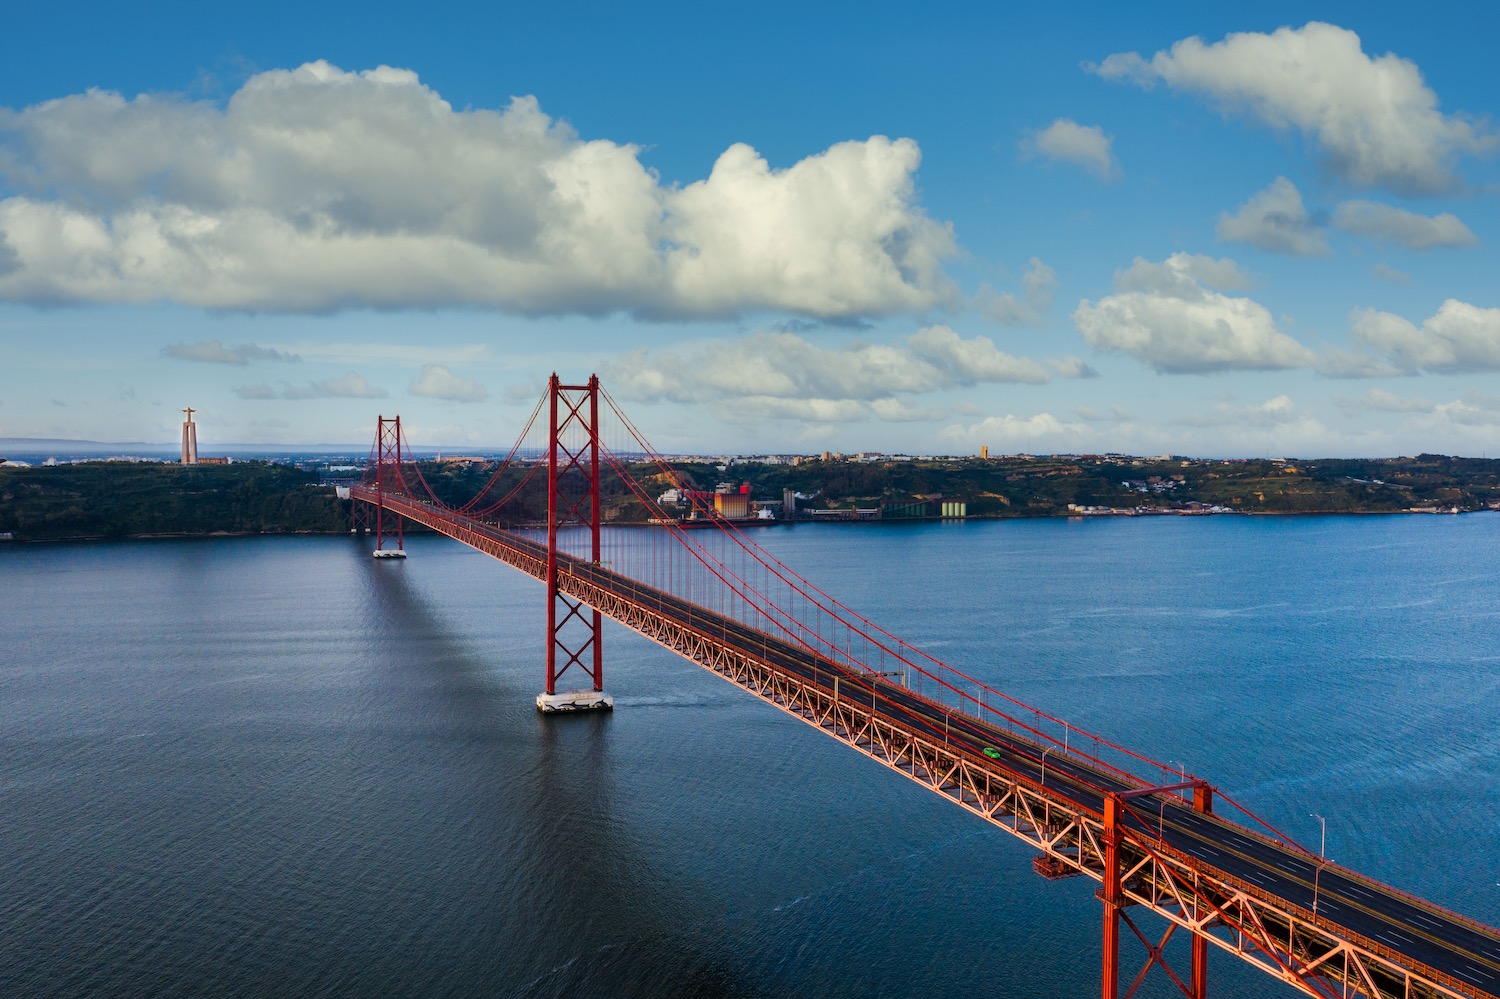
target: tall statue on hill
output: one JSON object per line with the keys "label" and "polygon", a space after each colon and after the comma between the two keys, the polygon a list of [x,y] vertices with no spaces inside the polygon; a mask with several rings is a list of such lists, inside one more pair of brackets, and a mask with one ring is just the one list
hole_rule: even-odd
{"label": "tall statue on hill", "polygon": [[189,407],[183,410],[187,417],[182,426],[181,465],[196,465],[198,461],[196,434],[196,426],[192,419],[193,408]]}

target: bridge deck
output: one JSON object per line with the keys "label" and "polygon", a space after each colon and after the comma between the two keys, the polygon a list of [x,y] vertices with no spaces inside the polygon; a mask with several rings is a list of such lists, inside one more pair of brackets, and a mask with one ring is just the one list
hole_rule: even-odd
{"label": "bridge deck", "polygon": [[[1301,974],[1311,966],[1366,995],[1495,997],[1500,990],[1500,933],[1303,852],[1222,817],[1196,812],[1175,795],[1159,793],[1133,799],[1125,828],[1135,849],[1128,852],[1127,896],[1314,995]],[[1100,836],[1104,794],[1141,789],[1117,773],[1042,745],[911,691],[890,679],[843,667],[805,648],[591,563],[560,555],[559,589],[735,681],[1048,852],[1076,872],[1102,879]],[[384,507],[471,545],[540,579],[545,577],[546,545],[408,498],[385,493]],[[1279,940],[1279,953],[1255,957],[1246,950]],[[728,660],[755,665],[757,672],[734,677]],[[1244,913],[1267,940],[1246,940]],[[355,486],[354,498],[376,503],[375,491]]]}

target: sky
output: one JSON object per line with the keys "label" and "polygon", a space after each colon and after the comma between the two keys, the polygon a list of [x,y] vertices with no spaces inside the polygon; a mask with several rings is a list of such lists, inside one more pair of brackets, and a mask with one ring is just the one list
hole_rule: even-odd
{"label": "sky", "polygon": [[400,414],[415,445],[508,446],[554,370],[568,382],[595,373],[659,449],[672,452],[1102,453],[1322,457],[1500,453],[1500,322],[1496,6],[1490,3],[1024,4],[493,5],[216,5],[33,4],[9,13],[0,45],[0,436],[174,442],[184,406],[194,406],[202,454],[219,444],[366,445],[379,415]]}

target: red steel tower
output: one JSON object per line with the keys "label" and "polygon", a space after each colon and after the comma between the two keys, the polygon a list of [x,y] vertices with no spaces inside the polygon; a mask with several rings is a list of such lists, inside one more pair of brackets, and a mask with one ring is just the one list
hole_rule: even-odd
{"label": "red steel tower", "polygon": [[[547,525],[547,621],[546,688],[535,700],[541,712],[613,709],[613,699],[603,692],[602,618],[600,612],[559,592],[558,576],[584,556],[559,552],[558,528],[576,524],[589,531],[589,562],[600,562],[601,536],[599,449],[599,384],[596,374],[584,385],[563,385],[554,372],[549,382],[548,502]],[[558,680],[573,669],[591,681],[588,687],[558,692]]]}

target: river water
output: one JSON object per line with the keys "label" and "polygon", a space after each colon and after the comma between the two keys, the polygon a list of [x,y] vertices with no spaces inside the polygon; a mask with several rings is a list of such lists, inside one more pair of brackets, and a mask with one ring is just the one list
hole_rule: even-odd
{"label": "river water", "polygon": [[[541,585],[446,538],[407,536],[408,561],[376,563],[355,538],[262,538],[0,546],[0,996],[992,996],[1046,999],[1097,994],[1100,909],[1085,878],[1050,884],[1033,875],[1025,846],[706,672],[613,625],[605,637],[613,715],[541,719],[534,710],[543,654]],[[782,559],[914,644],[1022,699],[1206,778],[1316,850],[1324,816],[1329,857],[1495,925],[1500,906],[1500,516],[1172,519],[778,526],[756,536]],[[1290,990],[1214,951],[1209,968],[1215,995],[1289,997]],[[1163,978],[1142,995],[1171,995]]]}

